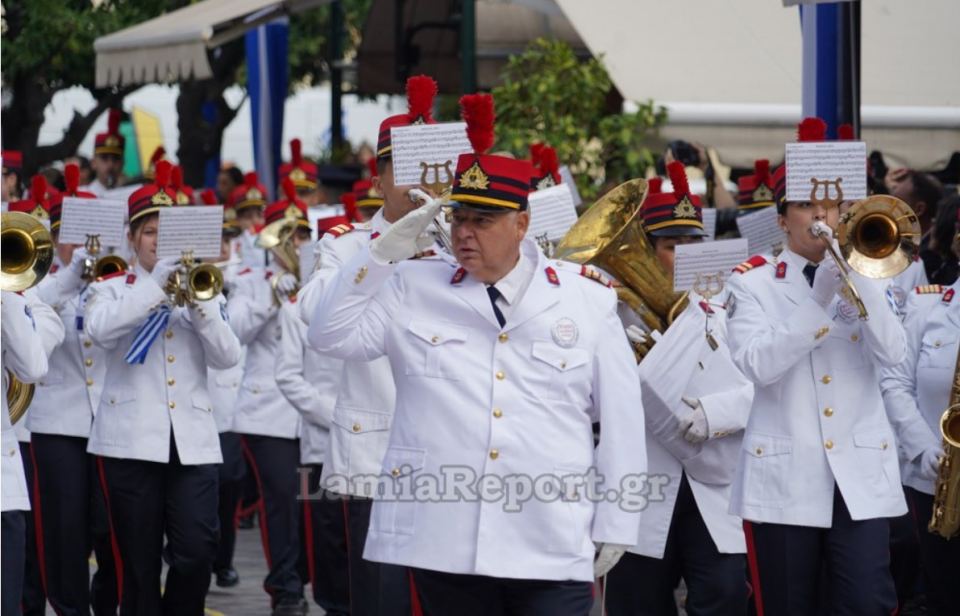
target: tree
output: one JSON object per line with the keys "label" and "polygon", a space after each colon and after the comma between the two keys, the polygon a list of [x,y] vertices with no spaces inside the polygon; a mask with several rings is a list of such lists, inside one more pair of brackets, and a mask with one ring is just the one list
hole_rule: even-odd
{"label": "tree", "polygon": [[501,74],[502,84],[492,90],[496,101],[498,144],[519,156],[528,156],[528,148],[534,142],[545,142],[556,148],[560,162],[569,165],[581,194],[586,201],[595,197],[603,187],[643,175],[654,162],[654,154],[644,145],[666,120],[666,110],[650,101],[637,104],[637,111],[630,113],[609,113],[608,99],[615,90],[601,59],[594,58],[584,61],[578,59],[569,45],[561,41],[538,39],[531,42],[523,53],[511,57]]}
{"label": "tree", "polygon": [[[92,42],[98,37],[160,14],[167,6],[169,0],[102,0],[98,2],[87,0],[3,0],[1,63],[3,67],[4,106],[2,110],[3,148],[23,150],[25,171],[29,174],[42,165],[72,155],[102,112],[121,103],[124,97],[140,86],[94,89],[95,55]],[[58,90],[80,85],[90,90],[96,101],[95,107],[86,114],[75,113],[61,140],[55,144],[37,147],[45,110]]]}

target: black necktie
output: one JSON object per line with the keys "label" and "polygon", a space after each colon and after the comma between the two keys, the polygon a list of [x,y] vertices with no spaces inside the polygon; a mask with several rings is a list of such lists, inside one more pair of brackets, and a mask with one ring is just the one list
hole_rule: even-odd
{"label": "black necktie", "polygon": [[807,264],[803,269],[803,273],[809,284],[812,288],[818,265],[816,264]]}
{"label": "black necktie", "polygon": [[496,300],[501,297],[501,294],[495,286],[488,286],[486,289],[492,305],[495,316],[501,328],[505,325],[505,318],[502,312],[496,303]]}

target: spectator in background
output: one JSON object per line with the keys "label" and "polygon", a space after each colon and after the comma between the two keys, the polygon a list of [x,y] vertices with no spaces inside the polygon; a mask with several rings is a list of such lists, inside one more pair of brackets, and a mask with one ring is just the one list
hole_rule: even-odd
{"label": "spectator in background", "polygon": [[930,231],[937,213],[937,204],[943,196],[943,188],[939,181],[929,174],[910,169],[900,168],[888,172],[885,181],[889,194],[906,202],[914,211],[919,219],[923,236],[921,243],[921,250],[925,249],[928,242]]}
{"label": "spectator in background", "polygon": [[957,247],[951,248],[954,243],[960,243],[960,195],[955,194],[947,197],[940,201],[937,208],[937,216],[929,236],[929,242],[924,259],[930,284],[952,285],[960,274],[960,264],[957,257],[960,251]]}
{"label": "spectator in background", "polygon": [[222,168],[218,175],[216,188],[220,203],[226,203],[235,189],[244,184],[244,173],[236,166]]}

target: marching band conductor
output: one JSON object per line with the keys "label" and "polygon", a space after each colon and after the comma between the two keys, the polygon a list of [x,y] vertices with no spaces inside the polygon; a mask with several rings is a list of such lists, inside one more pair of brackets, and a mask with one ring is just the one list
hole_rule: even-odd
{"label": "marching band conductor", "polygon": [[[603,503],[586,498],[580,489],[564,490],[561,498],[534,497],[513,511],[500,499],[474,498],[470,490],[432,500],[375,499],[364,555],[365,559],[408,566],[425,615],[585,615],[592,605],[595,543],[601,544],[599,561],[606,569],[626,547],[637,543],[638,514],[613,492],[633,473],[645,472],[644,423],[633,356],[617,316],[615,292],[544,256],[533,241],[524,239],[529,222],[527,198],[532,169],[528,162],[485,154],[493,142],[493,101],[489,95],[468,95],[460,101],[475,153],[460,155],[453,190],[452,243],[457,265],[441,260],[407,260],[433,242],[422,235],[441,207],[436,199],[409,213],[347,262],[326,291],[308,330],[309,342],[319,350],[350,361],[388,355],[397,387],[395,418],[382,468],[385,490],[438,477],[455,465],[464,475],[500,479],[585,476],[592,467],[602,477]],[[599,420],[603,426],[599,447],[594,448],[591,424]]]}

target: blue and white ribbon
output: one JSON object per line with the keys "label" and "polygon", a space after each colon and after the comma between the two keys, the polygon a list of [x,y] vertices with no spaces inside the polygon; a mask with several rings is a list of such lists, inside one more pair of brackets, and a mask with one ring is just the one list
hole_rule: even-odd
{"label": "blue and white ribbon", "polygon": [[148,352],[152,344],[157,337],[167,326],[171,311],[170,306],[163,304],[153,311],[136,333],[132,344],[125,357],[125,361],[129,364],[144,364]]}

